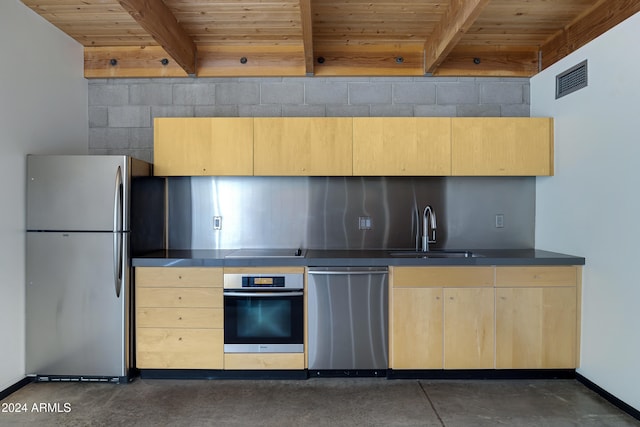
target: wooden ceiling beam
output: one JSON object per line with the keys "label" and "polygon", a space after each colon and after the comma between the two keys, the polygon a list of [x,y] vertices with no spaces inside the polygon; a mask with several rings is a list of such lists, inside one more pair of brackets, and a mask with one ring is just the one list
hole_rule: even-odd
{"label": "wooden ceiling beam", "polygon": [[422,43],[416,43],[398,44],[352,45],[337,44],[317,42],[315,52],[318,58],[323,58],[315,66],[315,76],[420,76],[424,75]]}
{"label": "wooden ceiling beam", "polygon": [[299,0],[300,7],[302,31],[304,55],[305,59],[305,71],[306,75],[313,75],[314,71],[314,61],[313,38],[313,27],[311,5],[311,0]]}
{"label": "wooden ceiling beam", "polygon": [[510,77],[530,77],[538,73],[538,46],[497,46],[475,45],[457,45],[435,71],[433,76],[487,76]]}
{"label": "wooden ceiling beam", "polygon": [[640,2],[636,0],[601,0],[591,9],[555,34],[541,46],[541,67],[543,70],[586,44],[616,25],[640,11]]}
{"label": "wooden ceiling beam", "polygon": [[278,45],[268,46],[242,45],[220,46],[206,45],[199,48],[198,53],[197,76],[202,77],[268,77],[291,76],[300,77],[305,75],[305,63],[301,45]]}
{"label": "wooden ceiling beam", "polygon": [[435,27],[433,32],[426,41],[424,46],[425,52],[425,73],[433,73],[444,60],[467,30],[468,30],[478,17],[490,0],[451,0],[449,7]]}
{"label": "wooden ceiling beam", "polygon": [[191,75],[195,74],[196,68],[196,46],[194,42],[181,26],[171,11],[162,0],[118,0],[121,5],[138,23],[144,30],[148,32],[159,45],[183,68],[186,73]]}
{"label": "wooden ceiling beam", "polygon": [[118,46],[114,47],[84,47],[84,78],[121,78],[126,77],[130,78],[171,77],[187,77],[186,71],[174,61],[168,59],[168,54],[161,46]]}

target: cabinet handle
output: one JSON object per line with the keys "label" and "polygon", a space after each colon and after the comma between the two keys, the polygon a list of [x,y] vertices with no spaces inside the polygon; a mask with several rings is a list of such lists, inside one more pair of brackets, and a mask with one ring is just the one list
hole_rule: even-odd
{"label": "cabinet handle", "polygon": [[181,341],[182,341],[182,337],[179,337],[178,340]]}
{"label": "cabinet handle", "polygon": [[179,274],[178,279],[181,280],[182,278],[181,274],[180,276]]}

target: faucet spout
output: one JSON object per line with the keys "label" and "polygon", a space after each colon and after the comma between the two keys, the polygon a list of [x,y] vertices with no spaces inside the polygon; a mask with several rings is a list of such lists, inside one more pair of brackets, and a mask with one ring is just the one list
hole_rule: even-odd
{"label": "faucet spout", "polygon": [[436,218],[435,212],[431,206],[432,205],[427,205],[424,210],[423,215],[423,223],[422,246],[422,251],[425,252],[429,251],[429,243],[436,243],[436,231],[437,227]]}

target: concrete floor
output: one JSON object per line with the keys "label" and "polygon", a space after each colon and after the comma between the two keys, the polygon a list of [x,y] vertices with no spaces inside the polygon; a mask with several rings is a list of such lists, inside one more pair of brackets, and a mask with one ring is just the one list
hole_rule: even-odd
{"label": "concrete floor", "polygon": [[[640,422],[615,407],[575,380],[480,380],[476,381],[446,380],[389,380],[378,378],[317,378],[304,381],[286,380],[137,380],[127,385],[76,383],[31,383],[3,400],[0,415],[0,426],[188,426],[437,426],[547,426],[551,427],[574,426],[640,426]],[[48,413],[34,411],[41,402],[60,412]],[[27,409],[25,413],[6,413],[17,408],[15,404]]]}

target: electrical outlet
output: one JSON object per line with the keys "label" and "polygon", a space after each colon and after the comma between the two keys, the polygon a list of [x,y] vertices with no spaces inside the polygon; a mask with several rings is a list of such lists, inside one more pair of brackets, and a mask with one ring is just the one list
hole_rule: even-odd
{"label": "electrical outlet", "polygon": [[361,230],[370,230],[372,227],[372,222],[371,217],[366,216],[362,216],[358,218],[358,223],[360,231]]}
{"label": "electrical outlet", "polygon": [[222,228],[222,217],[220,216],[214,216],[213,219],[213,229],[216,230],[221,230]]}
{"label": "electrical outlet", "polygon": [[504,228],[504,214],[496,214],[495,217],[495,227],[498,228]]}

